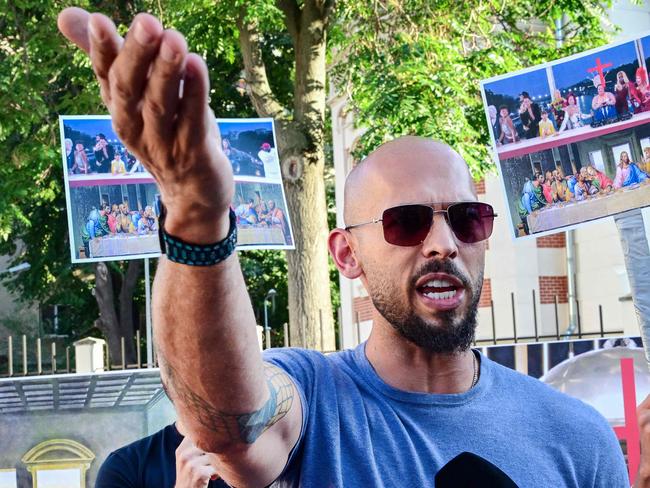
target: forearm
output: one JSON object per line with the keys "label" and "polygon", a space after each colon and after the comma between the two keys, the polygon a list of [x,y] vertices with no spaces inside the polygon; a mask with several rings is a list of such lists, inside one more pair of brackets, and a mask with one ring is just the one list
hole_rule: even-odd
{"label": "forearm", "polygon": [[[180,418],[187,427],[197,445],[213,452],[219,452],[238,444],[250,443],[255,440],[240,424],[243,415],[258,415],[258,422],[270,421],[276,409],[266,403],[272,396],[266,378],[256,335],[255,320],[236,254],[215,266],[199,267],[176,264],[163,258],[159,264],[154,285],[153,308],[155,327],[155,339],[158,349],[162,377]],[[265,419],[260,409],[273,410]]]}

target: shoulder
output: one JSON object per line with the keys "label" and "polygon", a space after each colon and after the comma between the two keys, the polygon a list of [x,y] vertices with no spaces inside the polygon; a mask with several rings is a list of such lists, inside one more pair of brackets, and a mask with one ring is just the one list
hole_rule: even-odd
{"label": "shoulder", "polygon": [[[96,488],[138,488],[142,482],[142,471],[155,460],[160,460],[159,456],[164,450],[164,442],[165,438],[176,432],[173,425],[170,425],[147,437],[137,440],[110,453],[99,470],[96,483]],[[174,470],[174,452],[172,452],[171,466]]]}
{"label": "shoulder", "polygon": [[493,372],[493,388],[500,390],[514,402],[519,402],[526,405],[528,415],[536,417],[538,421],[544,422],[548,421],[553,423],[554,427],[561,430],[566,428],[566,432],[583,433],[591,439],[596,438],[609,441],[613,435],[613,431],[605,419],[596,409],[576,398],[567,395],[551,387],[538,379],[528,376],[487,359]]}
{"label": "shoulder", "polygon": [[264,351],[264,360],[280,368],[290,375],[306,394],[310,391],[325,384],[333,385],[333,377],[345,372],[353,361],[354,350],[347,350],[326,355],[318,351],[298,348],[277,348]]}

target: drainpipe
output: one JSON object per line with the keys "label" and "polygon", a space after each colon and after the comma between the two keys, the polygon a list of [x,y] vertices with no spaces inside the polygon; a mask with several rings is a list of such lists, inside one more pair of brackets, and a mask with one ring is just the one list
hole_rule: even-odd
{"label": "drainpipe", "polygon": [[576,265],[575,230],[570,230],[566,232],[566,248],[567,270],[568,294],[569,323],[566,333],[567,338],[577,329],[577,306]]}

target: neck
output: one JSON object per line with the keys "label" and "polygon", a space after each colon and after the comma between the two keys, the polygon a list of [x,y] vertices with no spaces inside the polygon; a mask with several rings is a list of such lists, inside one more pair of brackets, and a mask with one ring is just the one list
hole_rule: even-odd
{"label": "neck", "polygon": [[452,394],[465,392],[471,388],[474,377],[474,354],[469,350],[452,353],[435,353],[427,351],[415,345],[401,336],[397,331],[380,316],[376,314],[371,334],[366,345],[366,356],[381,379],[392,387],[405,391],[441,394]]}

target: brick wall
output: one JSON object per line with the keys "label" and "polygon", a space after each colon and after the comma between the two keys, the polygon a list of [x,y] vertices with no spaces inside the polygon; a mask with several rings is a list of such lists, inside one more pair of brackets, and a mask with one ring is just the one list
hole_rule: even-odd
{"label": "brick wall", "polygon": [[568,303],[568,280],[567,276],[539,276],[540,302],[542,304],[553,304],[557,295],[558,298],[558,303]]}
{"label": "brick wall", "polygon": [[478,307],[489,307],[491,304],[492,296],[491,283],[491,279],[487,278],[483,280],[483,285],[479,302]]}
{"label": "brick wall", "polygon": [[482,179],[478,181],[475,181],[475,185],[476,189],[478,195],[486,194],[486,190],[485,181],[486,180]]}
{"label": "brick wall", "polygon": [[353,302],[353,306],[354,320],[357,321],[357,313],[360,322],[371,320],[373,315],[374,307],[369,296],[363,297],[355,297]]}
{"label": "brick wall", "polygon": [[541,237],[536,238],[538,248],[566,248],[566,242],[565,235],[564,231],[559,233]]}

